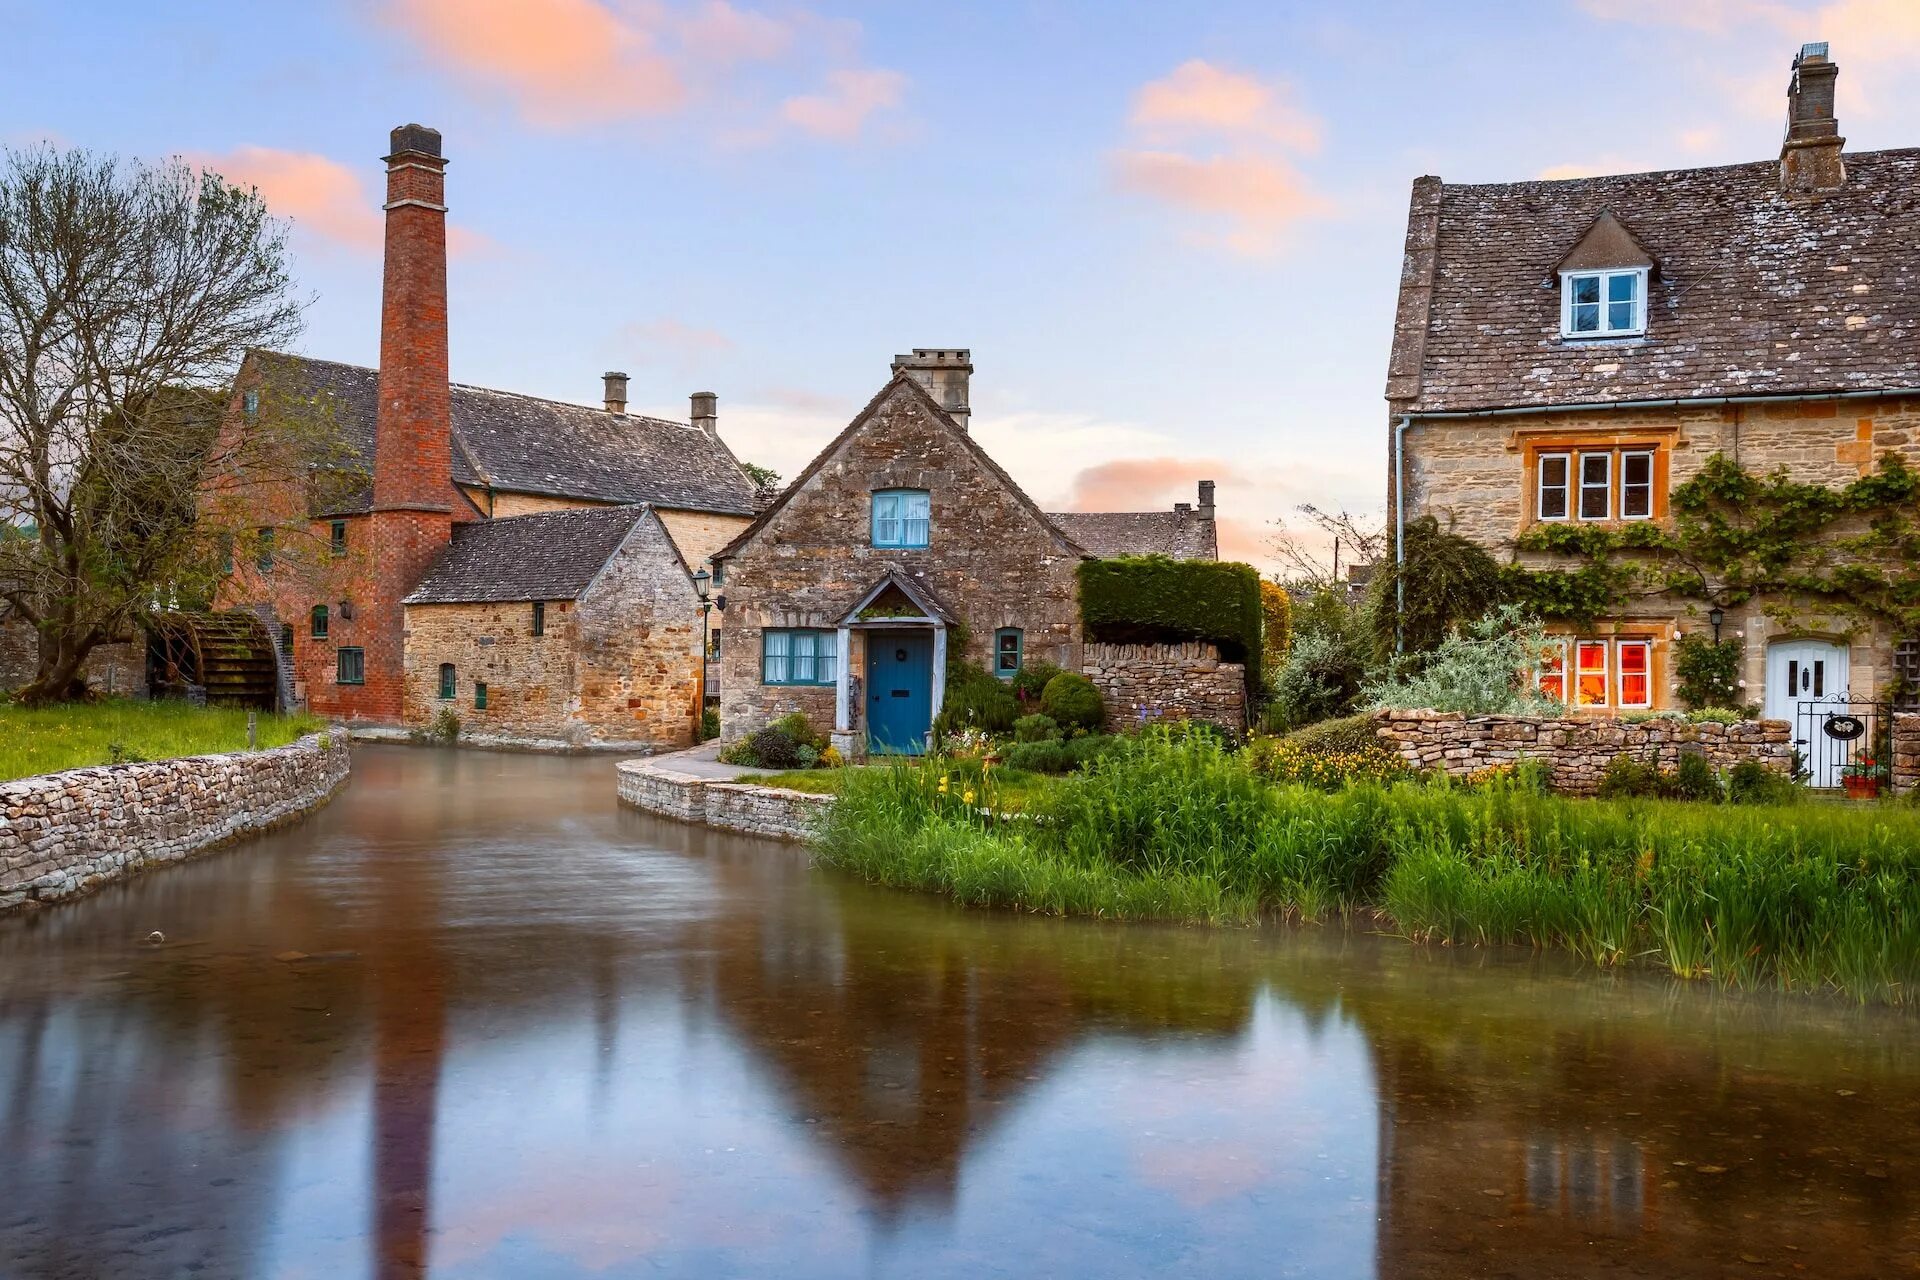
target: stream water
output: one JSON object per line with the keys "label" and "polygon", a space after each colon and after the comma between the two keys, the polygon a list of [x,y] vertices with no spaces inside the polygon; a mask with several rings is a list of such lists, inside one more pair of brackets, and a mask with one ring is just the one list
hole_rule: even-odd
{"label": "stream water", "polygon": [[610,762],[368,746],[342,796],[305,822],[183,866],[144,875],[75,904],[0,921],[0,1277],[1119,1277],[1876,1277],[1920,1274],[1920,1019],[1831,1000],[1729,995],[1645,973],[1597,974],[1559,956],[1424,948],[1333,928],[1216,931],[1067,921],[963,910],[809,868],[804,850],[677,826],[617,806]]}

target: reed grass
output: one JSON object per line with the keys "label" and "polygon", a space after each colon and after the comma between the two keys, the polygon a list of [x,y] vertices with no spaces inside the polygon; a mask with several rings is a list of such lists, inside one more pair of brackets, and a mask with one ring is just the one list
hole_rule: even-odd
{"label": "reed grass", "polygon": [[[0,704],[0,781],[75,768],[139,760],[155,760],[241,750],[247,746],[247,711],[233,708],[201,708],[175,701],[142,702],[112,699],[32,708]],[[325,726],[312,716],[280,716],[263,714],[258,717],[258,745],[263,748],[285,745]]]}
{"label": "reed grass", "polygon": [[945,893],[970,905],[1100,917],[1242,924],[1280,916],[1322,920],[1362,910],[1413,939],[1565,948],[1598,965],[1646,964],[1731,986],[1843,992],[1863,1001],[1910,1004],[1920,983],[1920,811],[1908,806],[1717,806],[1669,801],[1601,801],[1548,796],[1512,784],[1359,786],[1335,793],[1261,782],[1238,759],[1208,741],[1166,735],[1146,738],[1055,784],[1017,817],[996,816],[990,778],[965,780],[939,762],[852,771],[818,836],[820,859],[876,882]]}

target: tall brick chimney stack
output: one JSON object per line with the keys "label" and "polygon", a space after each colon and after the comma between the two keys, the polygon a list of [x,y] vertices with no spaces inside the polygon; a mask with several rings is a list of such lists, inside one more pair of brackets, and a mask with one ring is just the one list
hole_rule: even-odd
{"label": "tall brick chimney stack", "polygon": [[908,355],[895,355],[891,368],[895,374],[905,371],[927,390],[933,399],[964,429],[970,424],[970,378],[973,368],[969,349],[916,349]]}
{"label": "tall brick chimney stack", "polygon": [[386,222],[371,533],[371,590],[356,637],[364,650],[364,683],[352,711],[369,718],[397,722],[403,714],[402,601],[450,539],[456,493],[452,485],[444,176],[441,133],[414,123],[392,129],[387,164]]}
{"label": "tall brick chimney stack", "polygon": [[1790,194],[1810,194],[1835,190],[1844,185],[1845,175],[1842,153],[1845,139],[1840,136],[1835,111],[1835,87],[1839,68],[1829,58],[1829,45],[1823,42],[1805,44],[1793,63],[1793,76],[1788,93],[1788,120],[1781,153],[1781,190]]}

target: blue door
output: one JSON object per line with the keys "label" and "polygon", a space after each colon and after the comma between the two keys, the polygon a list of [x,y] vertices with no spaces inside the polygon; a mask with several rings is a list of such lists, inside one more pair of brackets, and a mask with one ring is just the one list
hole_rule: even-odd
{"label": "blue door", "polygon": [[866,679],[869,750],[879,753],[922,754],[931,721],[932,636],[924,632],[892,632],[875,630],[866,635]]}

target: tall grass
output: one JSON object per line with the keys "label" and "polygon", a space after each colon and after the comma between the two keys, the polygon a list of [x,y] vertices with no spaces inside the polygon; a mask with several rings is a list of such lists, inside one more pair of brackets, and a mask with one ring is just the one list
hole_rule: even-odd
{"label": "tall grass", "polygon": [[[245,749],[247,711],[233,708],[198,708],[176,701],[146,702],[107,700],[98,702],[30,708],[0,704],[0,781],[68,769],[141,759],[153,760]],[[258,721],[258,745],[263,748],[284,745],[323,727],[323,722],[310,716],[280,716],[261,714]]]}
{"label": "tall grass", "polygon": [[1336,794],[1265,784],[1212,742],[1163,735],[1142,740],[1061,783],[1018,818],[995,817],[991,781],[934,761],[851,776],[819,835],[820,858],[871,880],[945,893],[969,904],[1092,916],[1242,923],[1283,914],[1315,919],[1368,909],[1409,938],[1567,948],[1597,964],[1644,963],[1731,985],[1843,991],[1863,1000],[1910,1003],[1920,982],[1920,810],[1815,806],[1732,808],[1659,801],[1594,801],[1545,796],[1509,785],[1356,787]]}

